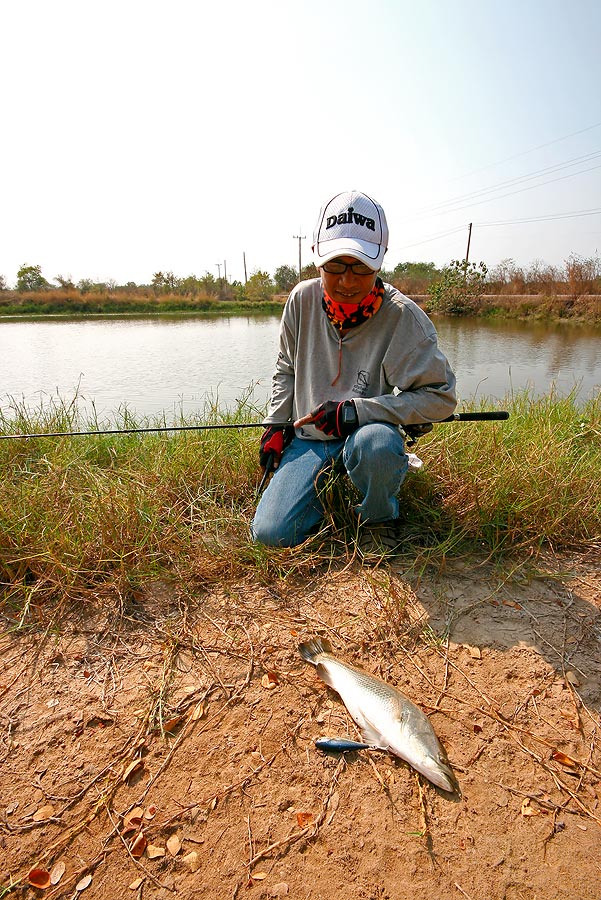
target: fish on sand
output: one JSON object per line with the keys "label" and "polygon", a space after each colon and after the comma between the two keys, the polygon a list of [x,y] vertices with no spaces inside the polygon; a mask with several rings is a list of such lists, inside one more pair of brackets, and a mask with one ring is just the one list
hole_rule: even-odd
{"label": "fish on sand", "polygon": [[299,652],[303,659],[315,666],[319,675],[325,683],[338,693],[361,732],[364,741],[371,746],[387,751],[403,759],[435,785],[446,791],[459,794],[460,790],[444,749],[440,743],[427,716],[398,690],[380,679],[338,659],[333,653],[329,642],[322,638],[315,638],[299,645]]}

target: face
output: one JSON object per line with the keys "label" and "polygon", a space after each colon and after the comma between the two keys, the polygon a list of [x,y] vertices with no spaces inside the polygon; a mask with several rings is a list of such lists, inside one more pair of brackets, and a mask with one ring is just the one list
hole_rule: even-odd
{"label": "face", "polygon": [[[349,267],[342,275],[330,274],[320,267],[319,271],[325,291],[334,300],[341,303],[360,303],[373,289],[378,274],[377,270],[367,275],[355,275]],[[350,256],[337,257],[335,261],[350,264],[360,261]]]}

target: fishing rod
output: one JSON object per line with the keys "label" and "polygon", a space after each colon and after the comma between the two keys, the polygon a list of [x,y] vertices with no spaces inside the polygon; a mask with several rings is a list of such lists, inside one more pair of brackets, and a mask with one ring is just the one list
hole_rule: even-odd
{"label": "fishing rod", "polygon": [[[280,428],[289,427],[294,423],[288,422],[280,423],[261,422],[257,423],[231,423],[177,426],[158,426],[139,428],[105,429],[78,431],[65,431],[30,433],[0,434],[0,440],[28,439],[89,436],[177,432],[231,429],[242,429],[275,427]],[[425,429],[430,430],[429,425],[457,421],[468,422],[505,420],[509,418],[509,413],[505,411],[484,411],[468,413],[456,413],[438,422],[415,426],[406,426],[406,429]]]}

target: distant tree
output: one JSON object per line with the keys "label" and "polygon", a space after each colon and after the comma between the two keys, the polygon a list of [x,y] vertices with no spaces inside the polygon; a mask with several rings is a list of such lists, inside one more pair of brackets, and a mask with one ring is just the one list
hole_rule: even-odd
{"label": "distant tree", "polygon": [[[104,293],[111,290],[111,288],[107,282],[96,282],[89,278],[83,278],[77,284],[77,288],[82,294],[93,293]],[[114,285],[114,282],[110,283]]]}
{"label": "distant tree", "polygon": [[173,293],[178,289],[179,279],[171,272],[165,272],[159,271],[153,275],[152,285],[156,293]]}
{"label": "distant tree", "polygon": [[307,280],[319,277],[319,272],[316,266],[312,262],[301,269],[301,280]]}
{"label": "distant tree", "polygon": [[204,293],[208,294],[210,296],[216,296],[219,292],[219,286],[218,281],[211,272],[206,271],[202,278],[197,279]]}
{"label": "distant tree", "polygon": [[487,266],[483,262],[477,263],[470,263],[465,260],[452,260],[449,266],[444,267],[439,278],[429,286],[429,292],[433,310],[450,315],[468,315],[476,312],[484,290],[487,271]]}
{"label": "distant tree", "polygon": [[38,291],[50,290],[51,284],[41,275],[41,265],[31,265],[23,264],[17,272],[17,290],[21,292]]}
{"label": "distant tree", "polygon": [[282,265],[276,269],[274,276],[275,287],[278,292],[282,293],[291,291],[298,281],[298,270],[288,265]]}
{"label": "distant tree", "polygon": [[565,269],[566,277],[569,287],[570,295],[574,298],[597,291],[601,283],[601,260],[599,256],[583,258],[573,253],[565,261]]}
{"label": "distant tree", "polygon": [[256,270],[248,280],[245,287],[245,294],[247,299],[252,302],[262,302],[271,300],[275,292],[275,286],[271,278],[267,272]]}
{"label": "distant tree", "polygon": [[196,295],[201,289],[201,285],[199,279],[192,274],[184,278],[180,279],[177,287],[178,293],[186,295]]}
{"label": "distant tree", "polygon": [[392,274],[396,278],[409,278],[422,279],[426,281],[433,281],[440,273],[434,262],[401,262],[395,267]]}
{"label": "distant tree", "polygon": [[384,282],[389,282],[403,292],[410,295],[426,293],[430,284],[439,276],[440,272],[433,262],[401,262],[391,271],[381,271],[380,276]]}
{"label": "distant tree", "polygon": [[232,299],[239,302],[244,301],[247,299],[245,292],[245,285],[238,280],[233,280],[229,286],[231,290],[232,294]]}
{"label": "distant tree", "polygon": [[0,291],[4,291],[8,290],[8,285],[6,280],[4,276],[0,274]]}
{"label": "distant tree", "polygon": [[75,290],[75,285],[72,280],[70,275],[67,276],[57,275],[54,279],[59,285],[61,289],[66,290]]}
{"label": "distant tree", "polygon": [[87,278],[83,278],[78,281],[77,288],[83,295],[92,291],[94,287],[94,283],[92,279]]}

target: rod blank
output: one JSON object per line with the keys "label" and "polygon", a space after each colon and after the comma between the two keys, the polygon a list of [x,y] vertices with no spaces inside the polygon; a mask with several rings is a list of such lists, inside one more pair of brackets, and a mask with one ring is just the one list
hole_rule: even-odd
{"label": "rod blank", "polygon": [[[291,426],[292,422],[278,423],[262,423],[230,423],[206,425],[174,426],[161,426],[140,428],[50,432],[10,434],[0,434],[0,440],[47,438],[130,434],[159,433],[178,431],[194,431],[228,429],[241,429]],[[440,422],[467,421],[482,421],[505,420],[509,418],[509,413],[505,411],[488,411],[490,412],[456,413]]]}

